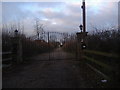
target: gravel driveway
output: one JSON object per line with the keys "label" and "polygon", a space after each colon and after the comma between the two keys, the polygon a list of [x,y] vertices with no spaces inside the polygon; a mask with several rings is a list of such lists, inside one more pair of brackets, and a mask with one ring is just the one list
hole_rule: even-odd
{"label": "gravel driveway", "polygon": [[76,61],[74,57],[70,54],[63,51],[61,50],[63,49],[57,49],[51,53],[51,56],[49,60],[49,53],[41,54],[31,58],[23,64],[19,65],[12,70],[8,72],[4,72],[3,75],[3,88],[89,88],[100,87],[104,87],[106,86],[99,81],[103,78],[89,68],[86,64],[81,61]]}

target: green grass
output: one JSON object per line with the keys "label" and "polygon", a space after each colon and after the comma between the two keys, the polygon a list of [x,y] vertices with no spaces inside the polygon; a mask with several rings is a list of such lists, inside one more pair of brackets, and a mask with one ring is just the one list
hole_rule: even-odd
{"label": "green grass", "polygon": [[85,56],[84,57],[85,59],[95,63],[96,64],[101,66],[107,69],[107,70],[112,71],[114,69],[108,65],[98,61],[92,58]]}
{"label": "green grass", "polygon": [[109,57],[114,58],[118,58],[119,56],[115,54],[103,52],[96,51],[90,50],[84,50],[85,53],[88,53],[97,55]]}

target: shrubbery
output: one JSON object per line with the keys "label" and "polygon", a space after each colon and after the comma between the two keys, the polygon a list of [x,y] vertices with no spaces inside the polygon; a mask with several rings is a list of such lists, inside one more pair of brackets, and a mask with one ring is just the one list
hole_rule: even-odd
{"label": "shrubbery", "polygon": [[[105,31],[100,31],[92,34],[88,34],[87,39],[87,49],[92,50],[101,51],[105,52],[114,53],[118,54],[119,53],[120,43],[120,31],[114,30],[108,30],[110,31],[107,30]],[[65,43],[63,47],[64,49],[65,50],[71,52],[76,51],[76,40],[69,40],[69,41]]]}
{"label": "shrubbery", "polygon": [[43,42],[39,40],[34,41],[29,39],[22,39],[22,43],[23,57],[29,56],[27,57],[31,56],[42,53],[47,52],[50,50],[54,49],[54,47],[51,43],[49,46],[47,42]]}
{"label": "shrubbery", "polygon": [[105,31],[93,33],[92,35],[88,35],[87,39],[88,43],[88,48],[87,49],[93,50],[106,52],[113,53],[119,53],[120,39],[120,32],[116,30],[113,30],[109,31]]}
{"label": "shrubbery", "polygon": [[76,52],[77,46],[77,45],[76,41],[73,41],[71,40],[67,42],[63,45],[63,49],[68,52],[72,52],[72,53]]}
{"label": "shrubbery", "polygon": [[[48,43],[44,41],[44,42],[40,40],[32,40],[28,38],[25,37],[25,35],[19,35],[20,40],[21,38],[22,50],[23,58],[26,57],[28,57],[29,55],[29,57],[34,55],[42,53],[47,52],[50,50],[54,49],[54,45],[50,43],[48,46]],[[5,52],[12,51],[13,45],[13,38],[12,40],[13,36],[7,33],[3,33],[2,36],[2,52]]]}

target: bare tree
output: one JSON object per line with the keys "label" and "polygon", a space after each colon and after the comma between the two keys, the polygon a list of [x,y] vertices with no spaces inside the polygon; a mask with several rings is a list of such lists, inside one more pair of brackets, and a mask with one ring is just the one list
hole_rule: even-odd
{"label": "bare tree", "polygon": [[51,35],[50,36],[50,40],[51,42],[55,42],[57,37],[56,36],[55,34]]}
{"label": "bare tree", "polygon": [[40,40],[41,39],[42,41],[44,32],[43,25],[44,24],[40,24],[39,20],[40,21],[37,17],[35,20],[35,31],[37,35],[37,39]]}
{"label": "bare tree", "polygon": [[65,43],[68,39],[69,36],[68,33],[63,33],[63,42]]}

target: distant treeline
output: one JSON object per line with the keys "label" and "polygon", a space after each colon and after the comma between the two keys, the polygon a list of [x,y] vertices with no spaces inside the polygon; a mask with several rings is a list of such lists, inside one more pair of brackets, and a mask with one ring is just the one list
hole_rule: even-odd
{"label": "distant treeline", "polygon": [[[105,52],[114,53],[118,54],[120,51],[119,52],[120,48],[120,31],[118,30],[103,30],[105,31],[100,31],[90,34],[88,34],[87,39],[87,44],[86,42],[87,46],[87,49],[92,50],[101,51]],[[69,41],[65,43],[63,47],[65,49],[63,50],[69,51],[71,52],[76,51],[76,42],[77,44],[76,40],[69,40]]]}
{"label": "distant treeline", "polygon": [[115,53],[118,54],[119,53],[120,43],[120,31],[116,30],[111,30],[107,31],[108,30],[104,31],[98,32],[91,34],[93,35],[88,35],[87,39],[88,43],[87,41],[88,45],[87,49],[99,51],[107,52],[111,53]]}
{"label": "distant treeline", "polygon": [[22,47],[23,57],[28,57],[33,56],[38,54],[47,52],[54,49],[54,47],[51,43],[49,44],[46,42],[45,42],[38,40],[22,39]]}
{"label": "distant treeline", "polygon": [[67,42],[63,45],[63,50],[65,50],[67,52],[75,53],[77,48],[76,44],[77,45],[76,39],[75,41],[73,40],[71,40]]}
{"label": "distant treeline", "polygon": [[[28,38],[24,35],[19,35],[20,41],[21,39],[22,50],[23,58],[29,56],[31,56],[42,53],[47,52],[50,50],[52,50],[56,47],[51,43],[49,43],[49,44],[43,40],[33,40],[29,38]],[[13,42],[14,35],[12,35],[8,33],[4,32],[3,34],[2,32],[2,52],[5,52],[12,51],[12,50],[14,46],[13,44],[14,40]]]}

